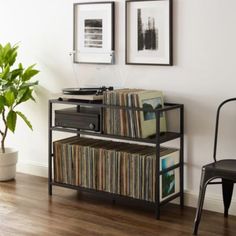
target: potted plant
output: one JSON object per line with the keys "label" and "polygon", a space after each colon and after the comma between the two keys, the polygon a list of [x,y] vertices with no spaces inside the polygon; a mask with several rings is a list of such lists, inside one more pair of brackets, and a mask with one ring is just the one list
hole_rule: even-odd
{"label": "potted plant", "polygon": [[25,122],[30,129],[32,129],[32,125],[26,117],[22,112],[18,110],[18,106],[23,103],[29,100],[35,100],[33,96],[34,86],[38,84],[39,81],[31,82],[32,77],[34,77],[39,71],[33,68],[36,65],[32,65],[25,69],[21,63],[16,66],[16,62],[18,46],[16,45],[12,46],[9,42],[5,45],[0,45],[0,139],[1,143],[0,156],[0,181],[4,181],[16,178],[15,177],[17,160],[18,156],[18,152],[12,148],[5,147],[5,141],[9,130],[14,133],[15,131],[17,119],[20,118]]}

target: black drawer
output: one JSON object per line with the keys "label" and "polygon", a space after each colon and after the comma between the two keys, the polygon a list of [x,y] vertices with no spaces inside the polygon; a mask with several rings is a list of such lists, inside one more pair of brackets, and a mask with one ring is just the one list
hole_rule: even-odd
{"label": "black drawer", "polygon": [[58,126],[70,128],[74,128],[87,130],[96,131],[100,131],[100,111],[98,110],[86,108],[80,108],[78,111],[78,108],[66,108],[68,109],[55,110],[55,125]]}

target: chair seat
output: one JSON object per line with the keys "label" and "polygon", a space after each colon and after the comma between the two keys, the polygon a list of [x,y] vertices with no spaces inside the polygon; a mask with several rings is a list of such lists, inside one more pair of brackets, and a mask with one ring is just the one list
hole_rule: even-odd
{"label": "chair seat", "polygon": [[204,166],[203,165],[203,170],[204,168],[208,170],[210,169],[222,171],[226,171],[236,173],[236,158],[235,160],[233,159],[223,159],[225,160],[220,160],[216,162],[211,163]]}
{"label": "chair seat", "polygon": [[206,179],[211,179],[222,178],[230,180],[236,182],[236,160],[232,159],[223,159],[225,160],[220,160],[203,166],[202,170],[206,173]]}

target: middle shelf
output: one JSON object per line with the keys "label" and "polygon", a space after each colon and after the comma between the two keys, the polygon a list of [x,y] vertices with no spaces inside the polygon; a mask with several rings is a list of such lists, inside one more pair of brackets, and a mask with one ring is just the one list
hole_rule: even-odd
{"label": "middle shelf", "polygon": [[[64,132],[81,134],[84,135],[94,136],[98,137],[109,138],[120,140],[134,141],[136,142],[145,143],[156,144],[157,140],[157,137],[155,136],[150,137],[152,138],[130,138],[132,137],[113,135],[105,134],[97,132],[80,130],[72,128],[66,128],[54,126],[50,128],[52,130]],[[181,134],[177,132],[164,132],[158,137],[159,139],[159,143],[162,143],[170,141],[181,137]]]}

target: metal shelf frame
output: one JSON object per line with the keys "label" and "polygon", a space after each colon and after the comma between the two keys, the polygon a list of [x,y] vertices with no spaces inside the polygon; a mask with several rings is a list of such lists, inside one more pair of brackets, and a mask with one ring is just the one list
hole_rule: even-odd
{"label": "metal shelf frame", "polygon": [[[143,202],[148,205],[151,205],[155,210],[156,219],[160,219],[160,208],[164,205],[176,198],[180,197],[180,208],[184,207],[184,104],[165,103],[163,108],[153,109],[134,108],[121,106],[107,105],[100,103],[87,102],[78,100],[79,101],[59,98],[60,99],[50,99],[48,105],[48,191],[49,195],[52,195],[52,187],[57,186],[88,192],[104,196],[110,198],[115,202],[116,199],[120,199],[138,202]],[[116,140],[134,141],[138,143],[143,143],[155,145],[156,149],[156,169],[155,198],[155,202],[150,202],[143,200],[120,195],[94,189],[84,188],[84,187],[55,182],[53,179],[53,141],[52,137],[53,131],[72,133],[79,135],[84,135],[93,136],[99,139],[99,137],[106,138],[111,138]],[[125,136],[109,135],[103,133],[102,118],[103,110],[104,108],[128,110],[147,111],[155,112],[156,120],[156,136],[149,138],[134,138]],[[53,104],[61,104],[73,106],[83,106],[100,108],[101,115],[100,132],[95,132],[78,129],[58,127],[53,125]],[[177,193],[162,201],[160,201],[160,176],[167,172],[179,168],[180,174],[180,191]],[[175,139],[179,139],[179,163],[160,172],[160,144],[170,141]],[[179,116],[179,132],[170,132],[160,133],[160,121],[161,113],[170,111],[173,110],[178,110]]]}

